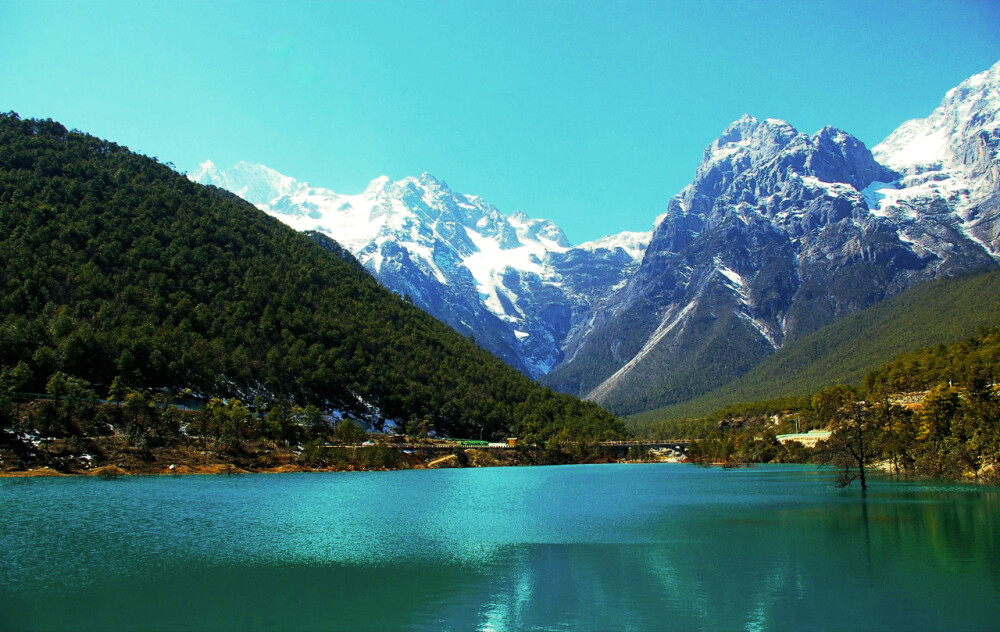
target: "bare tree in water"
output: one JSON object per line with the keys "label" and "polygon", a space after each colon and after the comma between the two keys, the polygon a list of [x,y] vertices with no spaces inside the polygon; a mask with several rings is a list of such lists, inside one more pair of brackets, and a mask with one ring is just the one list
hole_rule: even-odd
{"label": "bare tree in water", "polygon": [[841,467],[842,471],[836,482],[837,486],[843,488],[858,480],[863,494],[867,490],[866,467],[875,451],[873,448],[874,440],[873,434],[874,428],[871,418],[871,411],[866,402],[853,399],[842,408],[829,443],[833,463]]}
{"label": "bare tree in water", "polygon": [[833,434],[827,442],[827,455],[831,463],[843,469],[836,482],[837,486],[843,488],[858,480],[863,493],[867,490],[866,467],[875,451],[873,447],[873,435],[877,424],[873,423],[871,407],[859,395],[854,389],[844,386],[836,386],[821,391],[813,397],[812,406],[818,421],[829,427]]}

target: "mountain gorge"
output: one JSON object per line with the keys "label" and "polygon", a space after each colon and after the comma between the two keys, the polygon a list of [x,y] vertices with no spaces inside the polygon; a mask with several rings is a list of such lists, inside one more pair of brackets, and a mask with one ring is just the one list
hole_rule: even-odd
{"label": "mountain gorge", "polygon": [[429,174],[392,181],[385,176],[374,180],[361,195],[344,195],[302,183],[263,166],[241,163],[221,171],[209,160],[188,177],[200,183],[217,185],[237,194],[293,228],[325,234],[347,248],[365,268],[396,293],[409,297],[414,303],[531,377],[538,378],[561,362],[566,341],[583,335],[592,309],[622,285],[637,268],[650,234],[624,233],[574,247],[553,222],[528,218],[523,212],[507,216],[479,197],[459,194]]}

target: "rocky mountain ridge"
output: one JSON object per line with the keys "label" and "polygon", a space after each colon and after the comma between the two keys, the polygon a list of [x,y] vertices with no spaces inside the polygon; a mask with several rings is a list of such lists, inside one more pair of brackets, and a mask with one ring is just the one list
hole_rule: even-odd
{"label": "rocky mountain ridge", "polygon": [[929,119],[907,122],[872,152],[850,134],[829,126],[808,137],[781,120],[745,116],[733,123],[707,148],[692,183],[670,201],[659,221],[637,274],[594,317],[593,330],[544,381],[557,388],[585,395],[619,413],[634,412],[688,399],[739,376],[786,342],[928,279],[997,265],[998,229],[997,164],[1000,64],[951,90]]}
{"label": "rocky mountain ridge", "polygon": [[917,119],[906,122],[871,150],[876,159],[899,172],[901,177],[888,185],[867,192],[875,212],[901,226],[903,237],[922,251],[939,258],[950,257],[946,246],[955,243],[960,249],[975,252],[980,248],[995,259],[1000,256],[1000,118],[1000,62],[991,68],[968,79],[948,92],[937,109],[927,119]]}

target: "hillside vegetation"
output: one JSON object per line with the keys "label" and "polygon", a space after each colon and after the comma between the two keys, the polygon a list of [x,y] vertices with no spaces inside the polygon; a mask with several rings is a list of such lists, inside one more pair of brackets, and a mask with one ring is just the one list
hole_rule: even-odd
{"label": "hillside vegetation", "polygon": [[598,406],[542,388],[457,333],[382,287],[337,246],[300,235],[228,192],[192,183],[169,167],[110,142],[67,129],[54,121],[22,120],[16,114],[0,115],[0,363],[10,389],[43,393],[56,374],[78,380],[103,397],[111,386],[159,392],[189,390],[196,396],[271,402],[281,399],[362,418],[378,426],[385,420],[417,422],[455,436],[590,439],[622,437],[622,423]]}
{"label": "hillside vegetation", "polygon": [[[924,346],[954,342],[970,335],[980,327],[1000,324],[1000,272],[990,271],[948,279],[928,282],[865,310],[848,316],[784,347],[746,374],[709,393],[692,400],[628,417],[628,425],[637,431],[648,432],[644,427],[664,422],[708,416],[726,406],[744,402],[799,397],[836,384],[860,384],[867,373],[901,354]],[[674,433],[682,431],[674,422],[666,427]]]}
{"label": "hillside vegetation", "polygon": [[[908,353],[866,375],[862,385],[856,388],[840,385],[825,388],[802,398],[737,405],[720,412],[715,425],[705,440],[695,443],[690,455],[696,460],[730,463],[813,459],[844,467],[843,483],[859,478],[864,488],[864,469],[875,466],[894,474],[913,474],[951,478],[974,477],[994,483],[1000,481],[1000,327],[979,329],[972,337],[951,345],[939,345]],[[778,443],[776,435],[797,430],[820,428],[833,432],[829,438],[810,451],[793,442]]]}

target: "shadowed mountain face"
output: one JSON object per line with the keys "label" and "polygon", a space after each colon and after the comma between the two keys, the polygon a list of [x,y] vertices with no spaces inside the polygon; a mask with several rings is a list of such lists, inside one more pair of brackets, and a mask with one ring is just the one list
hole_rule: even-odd
{"label": "shadowed mountain face", "polygon": [[594,315],[591,331],[577,346],[567,349],[567,360],[544,380],[556,388],[587,396],[619,413],[635,412],[691,398],[739,376],[785,343],[928,279],[998,264],[998,140],[1000,64],[953,89],[930,118],[906,123],[872,152],[850,134],[828,127],[809,137],[776,118],[759,121],[747,115],[732,124],[706,151],[693,183],[672,199],[656,228],[641,265],[625,287]]}

